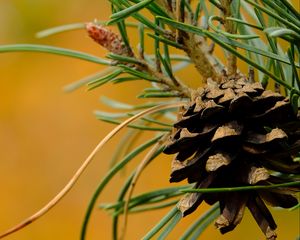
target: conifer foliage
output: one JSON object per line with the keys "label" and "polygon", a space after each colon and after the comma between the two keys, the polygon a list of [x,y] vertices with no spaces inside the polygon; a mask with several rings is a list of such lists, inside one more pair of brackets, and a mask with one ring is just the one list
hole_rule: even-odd
{"label": "conifer foliage", "polygon": [[[299,75],[300,61],[300,13],[289,0],[128,0],[107,0],[111,3],[112,14],[109,20],[62,26],[38,33],[43,37],[60,32],[83,28],[96,43],[107,50],[106,59],[73,50],[43,45],[22,44],[0,46],[0,52],[25,51],[37,51],[73,57],[107,66],[104,71],[68,86],[69,91],[85,85],[91,90],[110,83],[118,84],[135,80],[148,82],[149,87],[141,90],[139,98],[147,100],[136,106],[103,97],[103,103],[120,111],[120,113],[95,112],[97,119],[118,125],[99,144],[70,181],[53,200],[36,213],[0,236],[4,237],[32,223],[52,208],[74,185],[76,181],[95,155],[121,129],[128,127],[128,131],[120,141],[111,167],[95,191],[88,206],[81,233],[81,239],[85,240],[89,221],[100,194],[114,176],[141,152],[151,147],[135,170],[124,183],[115,203],[101,204],[102,209],[113,212],[112,239],[126,239],[125,233],[127,218],[130,213],[148,211],[173,206],[169,213],[145,235],[142,239],[165,239],[182,217],[191,214],[198,214],[200,218],[182,232],[180,239],[198,239],[206,227],[213,222],[222,234],[234,230],[242,220],[245,210],[248,208],[267,240],[277,239],[276,222],[267,206],[286,208],[299,212],[300,168],[300,113],[299,109],[300,83]],[[174,155],[169,173],[165,173],[166,179],[170,174],[170,182],[187,181],[187,185],[163,188],[134,195],[134,187],[144,169],[162,153]],[[191,65],[196,69],[196,75],[191,79],[180,79],[176,73]],[[143,131],[155,132],[154,137],[134,148],[133,144]],[[133,47],[127,30],[134,27],[139,37],[138,47]],[[213,206],[205,215],[195,210],[203,201]],[[239,70],[240,63],[246,64],[249,69],[248,74]],[[119,216],[123,216],[124,228],[119,227]],[[152,39],[152,45],[146,44],[145,38]],[[224,54],[216,53],[215,48],[221,49]]]}

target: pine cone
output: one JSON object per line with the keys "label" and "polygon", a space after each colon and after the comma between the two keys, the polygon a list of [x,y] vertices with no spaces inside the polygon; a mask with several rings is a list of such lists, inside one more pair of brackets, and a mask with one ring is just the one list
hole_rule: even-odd
{"label": "pine cone", "polygon": [[[249,185],[267,185],[287,182],[280,174],[300,174],[300,163],[292,160],[300,150],[300,120],[294,112],[288,100],[283,96],[263,88],[259,82],[251,83],[246,77],[240,76],[233,79],[226,79],[220,84],[210,83],[203,89],[196,92],[191,101],[180,113],[179,121],[174,124],[173,133],[163,152],[167,154],[177,154],[173,161],[170,182],[177,182],[187,179],[189,183],[196,183],[194,188],[211,188],[234,187]],[[242,219],[245,207],[247,207],[268,239],[276,239],[276,224],[265,203],[278,207],[287,208],[295,206],[298,202],[294,195],[295,192],[300,191],[299,187],[285,187],[243,192],[219,193],[189,193],[182,198],[179,204],[179,208],[184,216],[191,213],[204,201],[209,204],[220,203],[221,215],[217,218],[215,225],[223,234],[234,229]]]}

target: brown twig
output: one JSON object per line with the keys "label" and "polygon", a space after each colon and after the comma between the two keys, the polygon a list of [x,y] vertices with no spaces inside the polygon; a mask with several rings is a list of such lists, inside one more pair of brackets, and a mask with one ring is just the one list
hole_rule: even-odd
{"label": "brown twig", "polygon": [[[224,25],[225,31],[229,33],[234,34],[236,33],[236,28],[234,22],[232,21],[227,20],[227,17],[232,17],[233,15],[231,9],[231,4],[232,0],[220,0],[220,3],[222,8],[221,9]],[[236,74],[237,72],[237,57],[234,55],[230,53],[229,52],[227,63],[227,71],[228,76],[231,76]]]}
{"label": "brown twig", "polygon": [[195,65],[196,68],[201,75],[203,79],[203,82],[206,83],[208,78],[210,78],[214,80],[214,81],[218,81],[220,75],[217,71],[216,66],[215,68],[216,61],[212,54],[211,55],[211,50],[210,46],[206,43],[206,41],[203,37],[188,33],[189,34],[186,34],[184,38],[183,43],[186,47],[186,52],[187,54]]}
{"label": "brown twig", "polygon": [[191,94],[191,89],[185,85],[180,81],[175,78],[176,77],[172,78],[172,79],[164,75],[163,73],[159,72],[148,64],[146,61],[140,60],[142,63],[140,67],[139,65],[139,70],[145,71],[149,74],[157,79],[162,85],[166,85],[170,90],[173,90],[180,93],[181,95],[181,97],[185,97],[190,98]]}

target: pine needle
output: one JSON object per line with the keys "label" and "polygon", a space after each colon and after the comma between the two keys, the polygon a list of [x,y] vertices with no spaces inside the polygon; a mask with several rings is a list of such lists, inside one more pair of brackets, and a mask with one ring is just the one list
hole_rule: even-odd
{"label": "pine needle", "polygon": [[168,135],[164,135],[161,140],[154,145],[150,151],[149,151],[141,162],[136,169],[135,173],[131,182],[128,192],[128,196],[126,202],[125,200],[124,213],[124,223],[123,230],[121,235],[121,239],[125,239],[126,229],[127,229],[128,215],[129,206],[130,200],[132,196],[134,189],[138,180],[141,175],[142,172],[152,159],[152,158],[155,153],[161,146]]}

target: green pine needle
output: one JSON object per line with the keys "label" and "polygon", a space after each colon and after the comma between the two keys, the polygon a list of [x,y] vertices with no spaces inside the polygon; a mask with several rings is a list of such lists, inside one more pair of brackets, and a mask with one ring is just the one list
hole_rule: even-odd
{"label": "green pine needle", "polygon": [[144,8],[149,4],[155,0],[146,0],[130,7],[124,9],[124,10],[117,12],[113,14],[112,14],[110,18],[112,19],[114,19],[109,22],[111,24],[118,21],[123,20],[125,18],[126,18],[134,13],[139,11],[140,10]]}
{"label": "green pine needle", "polygon": [[39,52],[48,53],[65,56],[69,57],[76,58],[87,61],[103,65],[110,65],[110,61],[82,52],[63,48],[44,45],[30,44],[17,44],[13,45],[4,45],[0,46],[0,53],[9,52]]}
{"label": "green pine needle", "polygon": [[113,168],[109,170],[100,183],[96,189],[91,199],[86,212],[82,227],[81,234],[81,240],[84,240],[86,236],[87,227],[91,216],[92,211],[96,202],[96,201],[101,193],[104,189],[105,187],[116,174],[125,166],[135,157],[140,153],[157,142],[161,137],[162,136],[158,136],[143,144],[124,157],[124,159],[113,167]]}
{"label": "green pine needle", "polygon": [[183,192],[188,193],[194,192],[203,193],[208,193],[227,192],[248,191],[255,190],[268,189],[284,187],[293,186],[300,186],[300,181],[295,181],[297,182],[292,182],[279,184],[275,184],[262,186],[261,185],[249,186],[233,187],[225,188],[210,188],[194,189],[182,190]]}

